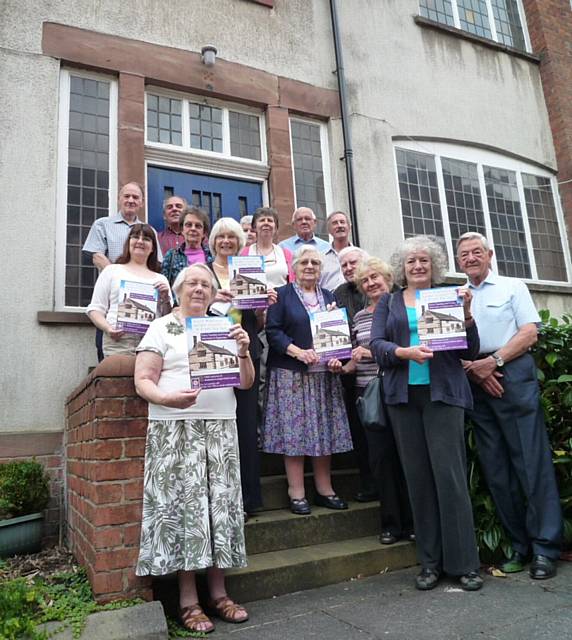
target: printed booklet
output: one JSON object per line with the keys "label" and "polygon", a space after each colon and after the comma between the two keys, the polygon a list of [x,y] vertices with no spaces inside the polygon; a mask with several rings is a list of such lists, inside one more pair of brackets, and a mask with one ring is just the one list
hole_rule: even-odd
{"label": "printed booklet", "polygon": [[441,287],[416,291],[416,308],[419,338],[422,345],[428,346],[435,351],[463,349],[467,347],[467,343],[462,300],[458,295],[458,287]]}
{"label": "printed booklet", "polygon": [[310,314],[310,318],[313,338],[313,349],[320,357],[320,363],[327,363],[330,359],[335,358],[342,360],[351,358],[352,350],[352,346],[348,321],[347,313],[345,308],[337,308],[330,311],[313,313]]}
{"label": "printed booklet", "polygon": [[186,319],[186,329],[188,349],[188,356],[191,380],[191,388],[200,388],[207,389],[239,386],[240,382],[239,366],[236,341],[229,337],[229,331],[233,323],[229,317],[199,317]]}
{"label": "printed booklet", "polygon": [[158,302],[158,290],[151,284],[134,281],[121,280],[120,285],[116,328],[131,333],[145,335],[150,323],[156,318]]}
{"label": "printed booklet", "polygon": [[233,306],[238,309],[250,309],[265,308],[268,306],[267,283],[265,268],[265,261],[263,256],[232,256],[228,258],[229,267],[230,289],[233,295]]}

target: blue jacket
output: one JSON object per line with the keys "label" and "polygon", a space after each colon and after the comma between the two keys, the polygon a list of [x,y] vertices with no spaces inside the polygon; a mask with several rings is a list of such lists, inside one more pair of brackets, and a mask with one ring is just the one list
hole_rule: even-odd
{"label": "blue jacket", "polygon": [[[397,347],[410,347],[410,332],[402,290],[393,294],[393,302],[389,310],[390,294],[383,295],[375,310],[372,323],[370,347],[377,362],[383,371],[383,385],[386,405],[394,405],[408,402],[409,361],[398,358],[395,354]],[[440,351],[434,352],[434,357],[429,361],[431,401],[440,401],[446,404],[471,409],[473,402],[470,386],[459,359],[474,360],[479,354],[479,338],[476,324],[466,330],[468,347],[464,350]]]}
{"label": "blue jacket", "polygon": [[[268,368],[279,368],[300,371],[307,371],[307,365],[290,356],[286,352],[288,346],[292,343],[302,349],[309,349],[313,347],[313,342],[310,322],[308,313],[299,298],[292,284],[288,284],[277,289],[278,298],[276,303],[268,307],[266,326],[266,335],[270,348],[267,363]],[[334,302],[334,296],[329,290],[321,289],[326,305]]]}

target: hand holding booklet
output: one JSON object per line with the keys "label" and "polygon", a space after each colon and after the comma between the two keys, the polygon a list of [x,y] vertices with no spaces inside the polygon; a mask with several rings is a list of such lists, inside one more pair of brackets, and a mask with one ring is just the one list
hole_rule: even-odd
{"label": "hand holding booklet", "polygon": [[238,309],[249,309],[266,308],[268,305],[267,284],[265,268],[265,261],[263,256],[232,256],[228,258],[229,268],[230,290],[233,295],[233,306]]}
{"label": "hand holding booklet", "polygon": [[145,334],[151,322],[156,318],[159,292],[152,284],[133,281],[121,280],[120,285],[116,327],[128,333],[141,334]]}
{"label": "hand holding booklet", "polygon": [[419,339],[421,344],[430,348],[434,351],[454,350],[467,348],[467,340],[464,317],[463,301],[459,296],[457,287],[440,287],[416,291],[416,309]]}
{"label": "hand holding booklet", "polygon": [[337,308],[324,312],[319,312],[310,314],[310,318],[313,340],[313,349],[320,357],[320,363],[326,363],[332,359],[350,359],[352,352],[352,346],[346,308]]}

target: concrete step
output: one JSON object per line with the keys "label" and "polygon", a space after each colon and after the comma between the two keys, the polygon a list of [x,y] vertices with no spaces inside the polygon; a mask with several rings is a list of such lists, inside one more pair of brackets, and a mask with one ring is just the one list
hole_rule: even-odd
{"label": "concrete step", "polygon": [[249,558],[257,554],[307,546],[311,544],[321,544],[353,538],[378,535],[380,528],[379,502],[362,504],[352,501],[348,510],[337,511],[320,507],[312,507],[312,514],[308,516],[298,516],[285,509],[261,512],[250,518],[245,528],[247,553]]}
{"label": "concrete step", "polygon": [[248,558],[249,566],[243,569],[235,569],[227,571],[227,584],[230,594],[240,602],[245,602],[262,599],[344,581],[359,576],[367,576],[416,565],[415,545],[410,542],[402,542],[389,546],[382,546],[379,542],[377,536],[364,537],[256,554]]}
{"label": "concrete step", "polygon": [[[261,476],[279,475],[284,473],[283,455],[264,453],[260,452]],[[332,469],[342,469],[355,468],[357,465],[355,453],[351,451],[344,453],[336,454],[332,455]],[[305,471],[311,471],[311,458],[306,456],[305,463]]]}
{"label": "concrete step", "polygon": [[[261,478],[262,499],[263,500],[264,510],[285,509],[289,507],[288,488],[285,475],[274,475],[272,476],[266,476]],[[359,477],[357,469],[348,469],[332,470],[332,483],[335,491],[344,499],[350,500],[354,494],[358,491],[359,485]],[[305,485],[306,495],[311,502],[314,498],[315,492],[313,481],[313,474],[309,472],[305,474]]]}

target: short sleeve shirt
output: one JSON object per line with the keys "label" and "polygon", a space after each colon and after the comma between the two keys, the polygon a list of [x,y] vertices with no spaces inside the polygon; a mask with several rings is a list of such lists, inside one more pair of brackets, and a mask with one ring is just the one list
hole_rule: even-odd
{"label": "short sleeve shirt", "polygon": [[487,277],[478,287],[469,283],[473,296],[471,310],[479,332],[480,342],[480,353],[492,353],[506,345],[522,326],[532,323],[538,324],[540,319],[529,291],[525,284],[519,279],[501,276],[489,271]]}
{"label": "short sleeve shirt", "polygon": [[[163,366],[158,383],[159,389],[169,392],[191,388],[188,354],[187,338],[185,329],[176,316],[171,313],[152,322],[147,332],[136,349],[138,353],[142,351],[149,351],[159,354],[163,359]],[[199,394],[196,404],[186,409],[177,409],[149,403],[149,418],[155,420],[212,419],[236,419],[236,401],[233,388],[202,390]]]}
{"label": "short sleeve shirt", "polygon": [[314,235],[310,240],[304,240],[297,235],[294,235],[280,242],[279,245],[283,248],[289,249],[294,254],[301,246],[308,245],[314,247],[320,252],[325,254],[332,246],[326,241]]}

